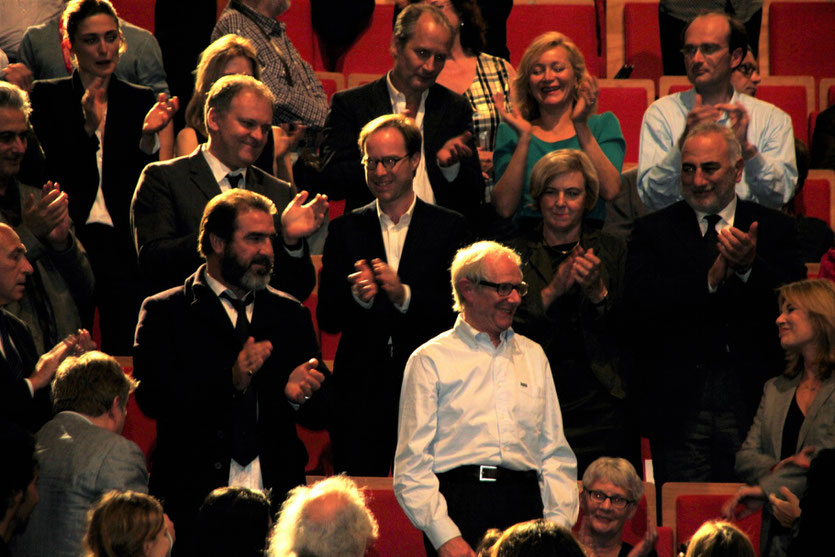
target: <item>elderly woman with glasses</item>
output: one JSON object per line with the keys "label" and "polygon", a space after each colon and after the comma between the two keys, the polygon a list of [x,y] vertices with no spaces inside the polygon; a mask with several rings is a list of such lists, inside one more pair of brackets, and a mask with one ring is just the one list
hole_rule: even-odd
{"label": "elderly woman with glasses", "polygon": [[650,524],[643,539],[634,547],[622,540],[622,534],[625,524],[634,516],[643,493],[643,484],[632,465],[624,459],[619,458],[601,457],[592,463],[583,475],[583,490],[580,500],[583,515],[578,534],[578,538],[585,547],[588,557],[655,557],[654,543],[657,538],[656,529]]}
{"label": "elderly woman with glasses", "polygon": [[577,457],[579,474],[597,457],[608,455],[638,460],[639,440],[628,419],[625,402],[626,392],[620,369],[620,358],[615,329],[626,260],[626,245],[622,240],[584,223],[584,218],[598,200],[598,175],[590,158],[580,150],[561,150],[546,154],[534,167],[531,173],[532,208],[542,213],[542,222],[511,245],[522,255],[524,279],[531,289],[516,313],[515,330],[541,344],[548,358],[559,395],[566,437]]}

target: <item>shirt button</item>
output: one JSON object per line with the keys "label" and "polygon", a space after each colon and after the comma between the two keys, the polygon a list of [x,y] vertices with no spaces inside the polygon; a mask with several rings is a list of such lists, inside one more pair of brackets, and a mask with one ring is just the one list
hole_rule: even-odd
{"label": "shirt button", "polygon": [[214,469],[217,470],[221,470],[222,466],[223,465],[219,462],[215,462],[214,465]]}

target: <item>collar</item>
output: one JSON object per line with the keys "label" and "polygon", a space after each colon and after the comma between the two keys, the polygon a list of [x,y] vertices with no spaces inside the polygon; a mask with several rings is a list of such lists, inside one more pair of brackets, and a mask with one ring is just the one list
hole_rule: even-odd
{"label": "collar", "polygon": [[[729,226],[734,226],[734,219],[738,200],[735,194],[733,198],[722,210],[715,214],[719,215],[721,219],[717,225],[717,226],[725,222]],[[701,224],[706,216],[714,213],[707,213],[694,210],[697,218],[697,222],[701,225]]]}
{"label": "collar", "polygon": [[465,342],[474,347],[481,345],[487,345],[492,349],[496,350],[507,344],[512,339],[515,334],[512,328],[508,328],[500,334],[501,344],[497,347],[494,346],[488,334],[478,330],[464,320],[463,313],[459,313],[454,326],[453,331],[462,338]]}
{"label": "collar", "polygon": [[[405,111],[406,107],[406,99],[405,94],[401,92],[396,88],[391,80],[391,70],[386,75],[386,84],[393,111],[394,114],[399,114]],[[431,86],[421,94],[420,104],[418,110],[418,115],[422,115],[425,110],[425,102]],[[421,125],[419,121],[417,125]]]}
{"label": "collar", "polygon": [[239,0],[231,0],[229,7],[238,11],[243,15],[254,22],[266,35],[275,34],[280,35],[284,34],[285,28],[285,24],[262,14],[249,7]]}
{"label": "collar", "polygon": [[67,411],[62,411],[57,414],[56,417],[62,415],[69,415],[74,416],[83,420],[90,425],[94,425],[92,421],[86,416],[77,412],[73,411],[65,410]]}
{"label": "collar", "polygon": [[[240,299],[233,292],[209,274],[207,266],[202,269],[203,277],[205,283],[214,294],[215,294],[219,299],[224,292],[233,299]],[[249,297],[252,299],[251,295],[254,292],[250,291],[246,293],[243,299]]]}
{"label": "collar", "polygon": [[244,183],[246,183],[247,171],[247,167],[235,169],[230,168],[222,162],[209,151],[208,142],[203,144],[199,147],[208,164],[213,176],[218,184],[231,172],[235,172],[239,171],[242,175]]}
{"label": "collar", "polygon": [[412,190],[413,199],[408,209],[401,217],[397,224],[395,225],[390,217],[381,210],[379,200],[375,198],[375,205],[378,218],[383,228],[388,228],[394,226],[408,226],[412,218],[418,197]]}

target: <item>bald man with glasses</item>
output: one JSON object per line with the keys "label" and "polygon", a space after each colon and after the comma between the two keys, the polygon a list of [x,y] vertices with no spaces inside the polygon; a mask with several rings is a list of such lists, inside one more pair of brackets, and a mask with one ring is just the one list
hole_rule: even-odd
{"label": "bald man with glasses", "polygon": [[693,84],[693,89],[665,96],[653,103],[645,112],[641,133],[638,172],[638,193],[649,210],[659,210],[682,199],[680,188],[681,151],[677,146],[680,137],[702,121],[715,121],[732,128],[743,149],[744,169],[742,180],[735,187],[740,199],[752,201],[778,210],[792,198],[798,180],[794,149],[794,136],[790,116],[775,106],[735,91],[731,81],[733,70],[744,64],[748,41],[744,25],[723,13],[708,13],[694,18],[685,30],[682,51],[689,81]]}

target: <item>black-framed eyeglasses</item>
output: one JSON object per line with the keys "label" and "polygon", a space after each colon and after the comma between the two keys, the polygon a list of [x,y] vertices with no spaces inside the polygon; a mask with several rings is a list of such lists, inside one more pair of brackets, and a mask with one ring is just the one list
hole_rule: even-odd
{"label": "black-framed eyeglasses", "polygon": [[703,56],[710,56],[726,48],[725,47],[715,43],[704,43],[699,45],[686,45],[681,49],[681,53],[687,58],[692,58],[700,50]]}
{"label": "black-framed eyeglasses", "polygon": [[602,491],[596,490],[584,489],[584,492],[594,501],[602,505],[608,498],[611,503],[611,506],[616,509],[625,509],[629,504],[634,503],[634,501],[617,495],[608,495]]}
{"label": "black-framed eyeglasses", "polygon": [[365,157],[361,161],[366,170],[371,171],[376,170],[378,164],[382,164],[385,169],[390,171],[394,169],[399,162],[411,156],[408,154],[401,157],[384,157],[380,159],[376,159]]}
{"label": "black-framed eyeglasses", "polygon": [[517,291],[522,298],[528,293],[528,284],[523,281],[523,282],[516,284],[507,282],[499,283],[479,279],[474,282],[479,285],[490,287],[495,289],[500,296],[505,297],[509,296],[513,290]]}
{"label": "black-framed eyeglasses", "polygon": [[755,64],[749,63],[741,63],[732,70],[737,71],[746,77],[752,77],[753,73],[758,72],[758,68]]}

